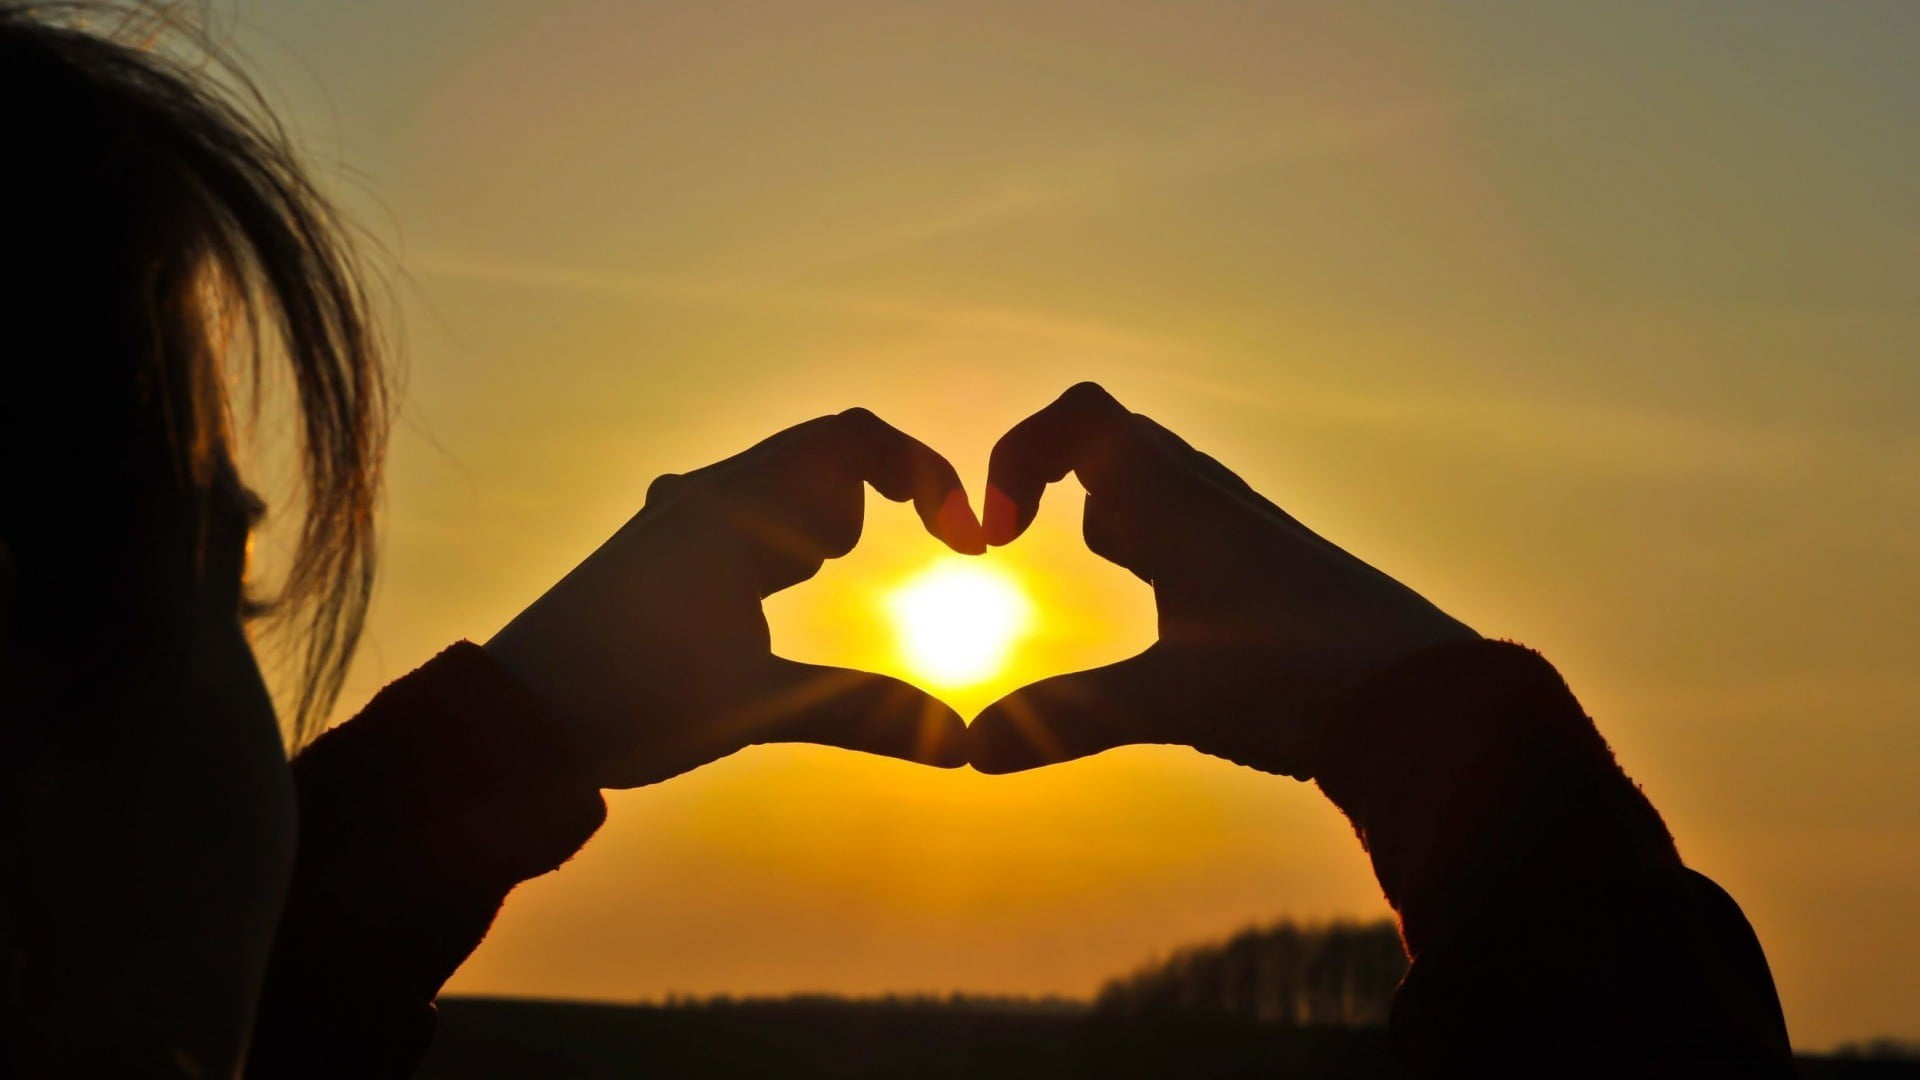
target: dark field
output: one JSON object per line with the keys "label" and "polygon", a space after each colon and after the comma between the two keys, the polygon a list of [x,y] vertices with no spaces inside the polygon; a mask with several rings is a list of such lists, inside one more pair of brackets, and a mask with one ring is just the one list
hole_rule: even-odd
{"label": "dark field", "polygon": [[[436,1080],[557,1079],[647,1076],[681,1078],[911,1077],[915,1080],[1063,1078],[1385,1077],[1389,1075],[1383,1032],[1334,1028],[1297,1029],[1195,1014],[1110,1018],[1045,1003],[1028,1006],[987,1001],[859,1001],[803,999],[665,1006],[621,1006],[495,999],[443,998],[439,1032],[420,1077]],[[1803,1074],[1821,1080],[1920,1080],[1920,1062],[1802,1059]]]}

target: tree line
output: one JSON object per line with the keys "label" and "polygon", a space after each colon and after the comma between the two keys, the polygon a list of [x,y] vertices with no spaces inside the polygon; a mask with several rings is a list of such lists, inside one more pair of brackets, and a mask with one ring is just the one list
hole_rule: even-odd
{"label": "tree line", "polygon": [[1188,947],[1106,983],[1095,996],[1094,1012],[1105,1016],[1136,1016],[1173,1012],[1207,1012],[1283,1026],[1375,1027],[1385,1025],[1395,990],[1408,967],[1398,932],[1392,921],[1303,924],[1286,920],[1263,927],[1250,927],[1221,942]]}

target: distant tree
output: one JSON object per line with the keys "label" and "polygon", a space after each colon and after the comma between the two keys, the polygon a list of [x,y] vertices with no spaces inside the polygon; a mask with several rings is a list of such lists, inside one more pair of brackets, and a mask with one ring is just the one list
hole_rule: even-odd
{"label": "distant tree", "polygon": [[1397,930],[1391,921],[1304,925],[1288,920],[1264,928],[1250,927],[1221,942],[1188,947],[1104,985],[1093,1003],[1096,1013],[1117,1017],[1172,1012],[1210,1012],[1290,1027],[1323,1026],[1365,1027],[1385,1025],[1394,992],[1408,965]]}
{"label": "distant tree", "polygon": [[1920,1042],[1883,1037],[1864,1041],[1844,1044],[1835,1050],[1833,1057],[1844,1059],[1867,1060],[1883,1062],[1920,1062]]}

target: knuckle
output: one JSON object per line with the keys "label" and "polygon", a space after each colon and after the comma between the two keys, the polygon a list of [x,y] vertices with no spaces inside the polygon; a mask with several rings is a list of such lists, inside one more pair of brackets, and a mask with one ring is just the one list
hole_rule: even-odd
{"label": "knuckle", "polygon": [[861,532],[857,529],[849,529],[827,537],[823,546],[823,554],[826,559],[839,559],[851,553],[858,544]]}
{"label": "knuckle", "polygon": [[834,418],[844,426],[857,426],[868,427],[881,423],[880,418],[869,409],[863,406],[853,406],[838,413]]}
{"label": "knuckle", "polygon": [[1084,380],[1071,385],[1061,396],[1061,402],[1071,406],[1085,408],[1105,408],[1119,405],[1117,401],[1100,383]]}
{"label": "knuckle", "polygon": [[1124,567],[1125,563],[1122,553],[1106,534],[1090,528],[1084,530],[1084,542],[1088,551],[1098,558]]}
{"label": "knuckle", "polygon": [[820,545],[825,558],[835,559],[845,556],[856,547],[864,531],[864,493],[857,487],[849,487],[827,516],[819,532]]}
{"label": "knuckle", "polygon": [[677,493],[685,489],[686,478],[680,473],[666,473],[654,479],[648,486],[644,500],[647,505],[653,505],[672,499]]}
{"label": "knuckle", "polygon": [[805,582],[815,576],[821,568],[820,560],[788,554],[782,554],[764,558],[756,565],[756,590],[763,598]]}

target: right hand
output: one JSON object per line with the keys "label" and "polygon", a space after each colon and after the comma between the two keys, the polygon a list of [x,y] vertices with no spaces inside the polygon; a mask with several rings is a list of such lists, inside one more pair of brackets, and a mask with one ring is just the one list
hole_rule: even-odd
{"label": "right hand", "polygon": [[980,771],[1002,773],[1058,762],[1132,743],[1179,744],[1269,772],[1307,778],[1314,776],[1325,704],[1366,676],[1431,645],[1478,637],[1422,597],[1310,531],[1217,462],[1145,416],[1130,412],[1097,384],[1081,383],[1001,437],[991,456],[984,528],[989,544],[1007,545],[1032,523],[1045,487],[1073,472],[1087,491],[1083,529],[1088,548],[1154,586],[1160,639],[1143,653],[1117,664],[1034,683],[1003,698],[976,718],[968,732],[971,762]]}
{"label": "right hand", "polygon": [[824,561],[851,551],[863,530],[864,481],[894,501],[912,500],[928,530],[962,553],[979,554],[985,547],[955,470],[944,458],[861,408],[799,424],[726,461],[683,475],[664,475],[650,486],[644,508],[590,557],[487,643],[488,651],[526,684],[579,745],[598,787],[625,788],[659,781],[754,744],[785,741],[815,742],[947,767],[965,764],[964,725],[952,709],[904,682],[873,673],[803,664],[773,655],[761,599],[816,574]]}

